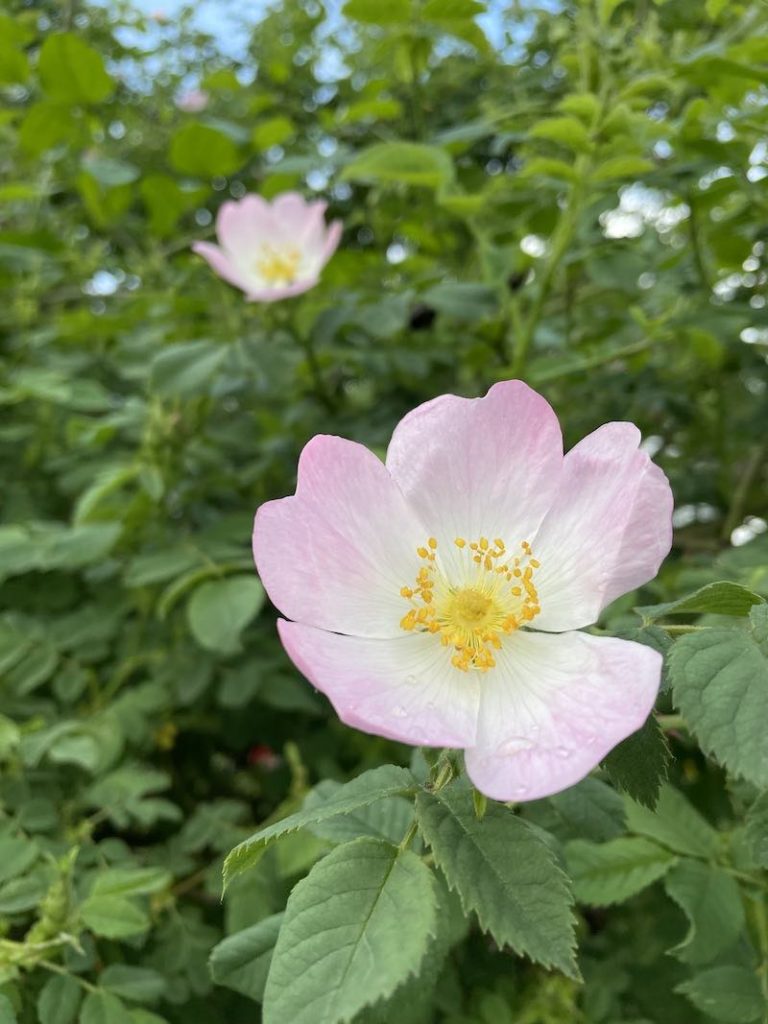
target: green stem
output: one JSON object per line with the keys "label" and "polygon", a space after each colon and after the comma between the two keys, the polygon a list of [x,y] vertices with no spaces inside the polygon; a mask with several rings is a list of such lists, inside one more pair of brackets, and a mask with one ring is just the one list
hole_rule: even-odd
{"label": "green stem", "polygon": [[607,352],[598,353],[591,357],[585,357],[577,364],[564,367],[554,367],[550,371],[545,370],[535,375],[535,382],[538,384],[595,368],[618,359],[637,354],[648,349],[661,339],[657,337],[651,337],[627,344]]}
{"label": "green stem", "polygon": [[56,974],[72,978],[90,993],[94,993],[98,991],[96,986],[79,976],[71,973],[69,970],[53,962],[45,960],[40,960],[37,965]]}
{"label": "green stem", "polygon": [[296,332],[295,336],[304,352],[313,382],[315,395],[329,413],[336,413],[336,405],[324,381],[311,335],[303,336]]}
{"label": "green stem", "polygon": [[742,519],[751,484],[761,465],[765,454],[766,446],[763,442],[752,446],[735,487],[726,518],[724,522],[721,537],[725,540],[729,539],[732,532]]}
{"label": "green stem", "polygon": [[668,731],[687,730],[686,723],[681,715],[670,714],[668,715],[657,715],[657,722],[663,731]]}
{"label": "green stem", "polygon": [[410,845],[418,830],[417,821],[413,821],[410,825],[398,847],[402,851],[406,850]]}

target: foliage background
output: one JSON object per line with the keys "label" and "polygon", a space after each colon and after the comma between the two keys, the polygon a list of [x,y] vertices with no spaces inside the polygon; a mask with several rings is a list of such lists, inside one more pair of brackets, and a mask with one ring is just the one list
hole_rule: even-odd
{"label": "foliage background", "polygon": [[[766,313],[768,9],[760,1],[594,0],[498,5],[480,28],[480,0],[349,0],[341,14],[313,0],[276,3],[242,40],[243,59],[230,58],[185,15],[144,17],[130,7],[8,1],[0,18],[0,283],[4,289],[0,375],[0,762],[0,1020],[65,1024],[254,1021],[265,981],[264,959],[208,958],[221,939],[268,920],[261,944],[294,883],[331,848],[335,836],[302,830],[276,845],[221,898],[222,857],[261,824],[295,810],[318,779],[346,780],[386,761],[408,765],[411,751],[343,727],[284,657],[249,558],[251,514],[262,500],[292,492],[297,452],[314,432],[337,432],[382,450],[397,419],[417,403],[446,391],[476,396],[495,380],[521,374],[556,406],[569,444],[610,418],[636,421],[676,492],[676,545],[657,582],[613,605],[599,627],[670,649],[674,691],[661,694],[658,720],[671,740],[670,788],[652,812],[667,758],[659,727],[649,728],[599,775],[561,796],[522,808],[574,879],[582,983],[514,956],[460,915],[407,1003],[365,1012],[358,1020],[631,1024],[763,1020],[768,962],[765,894],[768,683],[760,599],[768,595],[766,524]],[[192,240],[208,236],[222,199],[291,188],[325,196],[345,227],[343,244],[313,292],[270,308],[248,305],[188,250]],[[708,674],[684,675],[690,625],[713,627],[717,643],[739,645]],[[719,579],[750,588],[711,591],[687,613],[633,613],[633,606],[673,601]],[[712,722],[697,722],[704,683],[718,677],[726,692]],[[183,112],[174,101],[194,84],[210,96],[205,111]],[[749,713],[743,730],[726,728],[734,701]]]}

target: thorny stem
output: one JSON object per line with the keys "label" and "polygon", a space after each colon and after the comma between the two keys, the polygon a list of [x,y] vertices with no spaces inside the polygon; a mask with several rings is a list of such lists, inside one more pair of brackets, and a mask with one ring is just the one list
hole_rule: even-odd
{"label": "thorny stem", "polygon": [[696,632],[707,631],[712,627],[706,626],[689,625],[679,624],[658,623],[658,628],[662,629],[672,635],[681,635]]}

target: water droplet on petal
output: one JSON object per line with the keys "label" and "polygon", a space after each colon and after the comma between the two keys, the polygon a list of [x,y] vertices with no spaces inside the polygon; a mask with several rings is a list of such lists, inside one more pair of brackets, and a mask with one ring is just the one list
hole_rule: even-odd
{"label": "water droplet on petal", "polygon": [[408,684],[414,684],[418,681],[418,677],[414,674],[410,674],[406,676],[405,681]]}
{"label": "water droplet on petal", "polygon": [[563,759],[567,759],[571,757],[572,751],[571,749],[563,746],[561,746],[556,749],[557,756]]}
{"label": "water droplet on petal", "polygon": [[503,756],[516,754],[531,749],[534,745],[533,741],[526,737],[512,737],[501,745],[497,752]]}
{"label": "water droplet on petal", "polygon": [[596,741],[597,737],[593,734],[588,734],[590,735],[585,736],[583,741],[585,746],[592,746]]}
{"label": "water droplet on petal", "polygon": [[517,796],[523,796],[528,793],[529,787],[526,785],[520,785],[515,788],[514,793]]}
{"label": "water droplet on petal", "polygon": [[406,708],[401,705],[396,705],[393,709],[393,713],[396,717],[401,718],[407,717],[407,712]]}

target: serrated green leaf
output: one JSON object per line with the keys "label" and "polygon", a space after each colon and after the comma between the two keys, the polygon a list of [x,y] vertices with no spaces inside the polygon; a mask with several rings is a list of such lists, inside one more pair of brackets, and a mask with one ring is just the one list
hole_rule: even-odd
{"label": "serrated green leaf", "polygon": [[264,990],[275,945],[284,916],[282,912],[267,918],[248,928],[227,937],[214,947],[209,962],[212,978],[218,984],[223,985],[259,1002],[263,1000]]}
{"label": "serrated green leaf", "polygon": [[693,593],[676,601],[656,605],[636,607],[635,611],[642,616],[646,623],[654,622],[670,614],[693,613],[706,613],[735,616],[748,616],[752,606],[765,603],[762,597],[742,585],[728,581],[720,581],[700,588]]}
{"label": "serrated green leaf", "polygon": [[519,173],[521,178],[526,179],[537,178],[535,179],[550,178],[569,183],[574,183],[578,181],[578,175],[571,165],[561,160],[543,157],[535,157],[527,160]]}
{"label": "serrated green leaf", "polygon": [[389,995],[421,965],[436,925],[435,891],[431,872],[415,854],[369,838],[361,838],[332,851],[294,889],[288,901],[266,984],[263,1013],[264,1024],[342,1024],[352,1019],[363,1007]]}
{"label": "serrated green leaf", "polygon": [[[413,803],[403,797],[393,796],[361,808],[350,814],[336,816],[307,826],[315,836],[337,843],[346,842],[362,836],[369,836],[398,844],[414,819]],[[312,789],[304,801],[303,810],[310,811],[320,807],[337,796],[343,787],[341,783],[325,780]]]}
{"label": "serrated green leaf", "polygon": [[450,887],[458,892],[466,912],[475,912],[483,930],[490,933],[499,945],[505,945],[547,966],[555,966],[572,976],[578,976],[573,954],[574,939],[571,894],[567,883],[541,833],[501,804],[491,803],[481,821],[476,818],[470,788],[455,782],[434,794],[419,792],[416,803],[419,827]]}
{"label": "serrated green leaf", "polygon": [[677,858],[668,851],[643,838],[623,837],[600,844],[582,840],[574,840],[566,845],[566,859],[569,872],[573,880],[574,892],[579,901],[596,906],[606,906],[623,901],[638,893],[665,875],[676,862]]}
{"label": "serrated green leaf", "polygon": [[665,887],[668,894],[682,909],[689,921],[689,929],[683,940],[670,951],[686,963],[700,965],[710,962],[735,941],[744,926],[744,913],[739,887],[735,880],[721,868],[693,860],[683,860],[665,878]]}
{"label": "serrated green leaf", "polygon": [[265,592],[259,580],[252,574],[243,574],[216,580],[210,580],[195,589],[187,607],[187,618],[192,634],[200,645],[208,650],[229,654],[240,651],[240,634],[262,608],[265,600]]}
{"label": "serrated green leaf", "polygon": [[714,757],[732,772],[763,788],[768,788],[768,730],[764,727],[768,718],[768,658],[762,647],[762,621],[767,605],[756,605],[750,612],[751,630],[746,632],[722,628],[714,628],[686,635],[676,642],[670,654],[669,667],[675,702],[705,752]]}
{"label": "serrated green leaf", "polygon": [[83,990],[81,986],[74,977],[63,975],[51,977],[42,988],[37,998],[37,1011],[40,1024],[72,1024],[77,1014],[81,1001]]}
{"label": "serrated green leaf", "polygon": [[603,763],[612,782],[636,801],[648,807],[655,807],[663,783],[666,779],[671,756],[666,739],[655,717],[651,715],[640,729],[623,741],[608,754]]}
{"label": "serrated green leaf", "polygon": [[453,161],[446,151],[436,146],[403,141],[377,143],[359,152],[345,168],[341,176],[342,180],[375,183],[396,183],[434,188],[446,185],[454,179]]}
{"label": "serrated green leaf", "polygon": [[767,1006],[757,974],[742,967],[734,966],[720,966],[699,974],[677,986],[676,991],[685,994],[695,1007],[710,1017],[728,1024],[749,1024],[762,1018]]}
{"label": "serrated green leaf", "polygon": [[656,808],[652,810],[628,798],[625,800],[626,816],[628,830],[650,838],[675,852],[694,857],[709,859],[718,855],[720,840],[717,832],[676,788],[666,785],[662,788]]}
{"label": "serrated green leaf", "polygon": [[8,997],[4,994],[0,992],[0,1024],[17,1024],[17,1016],[13,1006]]}
{"label": "serrated green leaf", "polygon": [[745,839],[749,846],[752,858],[756,864],[768,868],[768,793],[763,793],[749,808],[746,819]]}
{"label": "serrated green leaf", "polygon": [[413,776],[407,769],[392,765],[385,765],[364,773],[340,788],[334,796],[318,806],[302,810],[283,819],[256,833],[233,849],[225,861],[224,870],[225,886],[237,875],[257,863],[270,842],[292,831],[328,820],[334,817],[352,813],[379,800],[402,794],[416,784]]}
{"label": "serrated green leaf", "polygon": [[[623,832],[625,827],[625,811],[621,796],[608,785],[594,778],[586,778],[576,785],[543,801],[537,801],[535,805],[546,805],[549,811],[546,821],[542,821],[543,826],[551,830],[562,840],[584,838],[599,842],[615,838]],[[539,823],[539,818],[534,818],[535,823]]]}
{"label": "serrated green leaf", "polygon": [[[92,886],[91,893],[96,895],[123,896],[146,895],[161,891],[169,885],[172,877],[168,871],[162,868],[124,868],[116,867],[104,870],[97,875]],[[165,777],[157,775],[152,788],[160,788],[159,779]],[[140,776],[138,782],[141,787]]]}
{"label": "serrated green leaf", "polygon": [[44,42],[40,52],[38,68],[43,88],[55,102],[64,104],[99,103],[109,98],[114,90],[115,83],[105,70],[102,56],[73,33],[66,32],[50,35]]}

